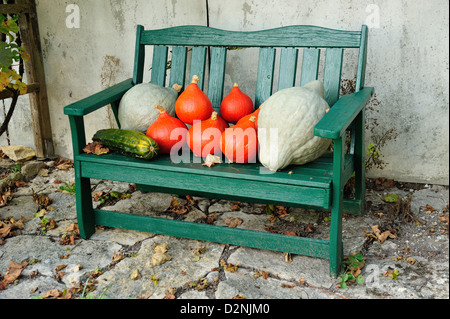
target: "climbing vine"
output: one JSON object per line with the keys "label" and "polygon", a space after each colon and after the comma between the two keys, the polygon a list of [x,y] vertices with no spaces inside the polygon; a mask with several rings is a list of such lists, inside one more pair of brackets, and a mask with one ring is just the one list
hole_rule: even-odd
{"label": "climbing vine", "polygon": [[0,136],[7,131],[8,126],[18,101],[19,96],[27,93],[27,86],[22,80],[24,72],[24,65],[23,63],[29,59],[29,55],[21,45],[21,41],[19,31],[19,27],[17,23],[18,19],[18,15],[5,16],[0,13],[0,34],[1,38],[0,47],[0,92],[9,91],[12,99],[10,107],[0,128]]}

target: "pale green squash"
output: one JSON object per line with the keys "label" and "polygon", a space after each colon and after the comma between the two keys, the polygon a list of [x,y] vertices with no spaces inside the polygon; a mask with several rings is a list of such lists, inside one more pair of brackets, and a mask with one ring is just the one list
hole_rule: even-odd
{"label": "pale green squash", "polygon": [[122,129],[139,131],[145,133],[150,126],[152,124],[156,121],[160,113],[155,107],[158,105],[162,106],[170,116],[175,116],[175,104],[182,86],[175,84],[172,88],[164,87],[150,83],[143,83],[135,86],[125,93],[120,103],[118,117]]}
{"label": "pale green squash", "polygon": [[281,170],[290,165],[303,165],[316,159],[322,155],[330,146],[331,140],[318,137],[314,135],[314,127],[329,110],[329,106],[324,99],[324,88],[322,82],[318,81],[312,81],[304,86],[290,88],[279,91],[270,97],[261,107],[258,119],[258,137],[260,145],[260,151],[259,158],[261,163],[266,167],[273,171]]}

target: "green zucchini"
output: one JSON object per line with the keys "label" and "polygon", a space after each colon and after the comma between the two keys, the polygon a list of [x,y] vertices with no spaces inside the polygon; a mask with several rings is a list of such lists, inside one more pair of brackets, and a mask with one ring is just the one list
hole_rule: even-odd
{"label": "green zucchini", "polygon": [[151,138],[145,135],[144,133],[136,131],[119,129],[105,129],[99,131],[94,135],[93,140],[102,144],[125,155],[148,160],[152,159],[158,155],[159,147],[157,143]]}

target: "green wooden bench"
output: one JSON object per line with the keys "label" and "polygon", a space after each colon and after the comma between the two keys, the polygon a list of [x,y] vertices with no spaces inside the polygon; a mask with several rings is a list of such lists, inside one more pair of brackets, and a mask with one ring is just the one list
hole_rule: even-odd
{"label": "green wooden bench", "polygon": [[[365,106],[375,90],[364,86],[368,35],[367,26],[362,26],[362,31],[342,31],[313,26],[290,26],[255,32],[234,32],[199,26],[183,26],[159,30],[146,30],[141,26],[137,26],[134,77],[64,108],[64,113],[69,116],[73,144],[75,171],[77,216],[81,237],[87,239],[95,232],[95,225],[128,229],[206,241],[250,247],[329,259],[331,276],[339,275],[343,258],[342,221],[343,211],[352,214],[363,214],[365,199],[364,143],[365,117]],[[151,73],[151,82],[163,86],[171,86],[176,83],[186,86],[185,79],[197,74],[200,78],[200,87],[204,90],[205,78],[209,79],[207,94],[217,112],[224,95],[224,84],[227,53],[231,48],[259,48],[258,68],[255,72],[256,84],[255,105],[257,109],[273,93],[276,56],[280,52],[277,90],[295,86],[299,54],[302,53],[301,86],[318,78],[321,52],[325,52],[323,80],[326,91],[326,99],[332,108],[315,127],[315,135],[334,140],[334,152],[304,166],[291,167],[275,174],[266,174],[260,170],[261,164],[240,165],[236,164],[216,165],[209,168],[198,163],[172,163],[169,156],[160,156],[151,162],[112,154],[101,156],[85,154],[82,150],[86,144],[84,116],[110,104],[117,117],[118,107],[122,96],[136,84],[142,83],[144,71],[150,68],[143,65],[146,45],[154,45]],[[162,193],[192,195],[248,202],[269,203],[291,207],[305,207],[331,211],[331,227],[329,240],[297,237],[280,234],[158,218],[93,209],[90,179],[111,180],[136,184],[142,190]],[[339,98],[344,49],[355,50],[359,60],[354,61],[356,70],[356,93]],[[355,198],[351,200],[343,199],[343,187],[354,173],[356,178]],[[172,53],[170,78],[166,80],[166,72],[169,49]],[[346,130],[351,132],[350,152],[345,151]],[[205,66],[210,50],[210,68]],[[186,62],[191,56],[190,65]]]}

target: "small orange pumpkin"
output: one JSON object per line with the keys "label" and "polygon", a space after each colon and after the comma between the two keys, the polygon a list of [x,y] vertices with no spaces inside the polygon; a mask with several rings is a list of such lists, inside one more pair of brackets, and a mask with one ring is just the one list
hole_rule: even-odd
{"label": "small orange pumpkin", "polygon": [[242,123],[226,129],[222,135],[221,146],[221,150],[230,162],[243,164],[253,162],[255,161],[258,153],[258,139],[255,125],[256,117],[252,116],[249,120],[240,122]]}
{"label": "small orange pumpkin", "polygon": [[158,105],[155,109],[158,109],[160,113],[158,119],[147,129],[146,135],[156,141],[159,146],[161,154],[169,154],[172,152],[172,148],[178,143],[180,142],[183,144],[185,143],[188,130],[186,125],[180,120],[171,116],[166,111],[163,107]]}
{"label": "small orange pumpkin", "polygon": [[186,89],[178,98],[175,105],[175,109],[177,117],[182,121],[187,124],[192,125],[194,121],[201,121],[206,120],[211,117],[211,115],[214,110],[211,102],[207,95],[199,88],[198,83],[201,79],[197,76],[193,76],[192,82]]}
{"label": "small orange pumpkin", "polygon": [[221,103],[220,112],[223,118],[227,121],[231,123],[236,123],[243,117],[252,113],[254,110],[253,102],[250,97],[241,91],[238,84],[236,82],[234,86],[229,95],[226,96]]}
{"label": "small orange pumpkin", "polygon": [[188,145],[195,155],[199,157],[205,157],[209,154],[216,155],[220,155],[220,143],[222,134],[225,130],[224,122],[228,129],[228,125],[224,120],[220,118],[216,112],[213,112],[210,119],[203,121],[194,123],[194,125],[190,128],[188,132],[187,141]]}

